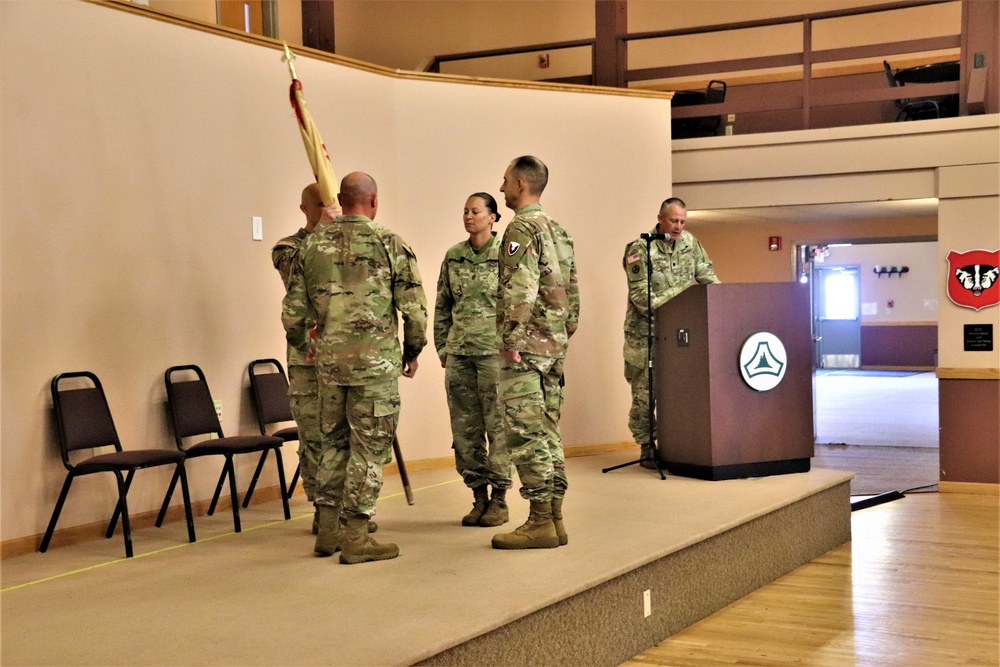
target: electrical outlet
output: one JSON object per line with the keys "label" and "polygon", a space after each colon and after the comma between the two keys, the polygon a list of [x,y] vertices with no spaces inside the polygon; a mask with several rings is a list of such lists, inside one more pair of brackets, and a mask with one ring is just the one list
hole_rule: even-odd
{"label": "electrical outlet", "polygon": [[221,420],[223,415],[223,405],[221,400],[214,400],[214,407],[219,420]]}
{"label": "electrical outlet", "polygon": [[735,122],[736,118],[736,114],[728,114],[727,117],[727,123],[731,124]]}
{"label": "electrical outlet", "polygon": [[644,618],[648,618],[651,614],[651,593],[648,589],[643,592],[643,608]]}
{"label": "electrical outlet", "polygon": [[986,67],[986,52],[978,52],[974,54],[974,68],[977,69]]}
{"label": "electrical outlet", "polygon": [[549,53],[543,54],[538,54],[538,68],[548,68],[550,64]]}

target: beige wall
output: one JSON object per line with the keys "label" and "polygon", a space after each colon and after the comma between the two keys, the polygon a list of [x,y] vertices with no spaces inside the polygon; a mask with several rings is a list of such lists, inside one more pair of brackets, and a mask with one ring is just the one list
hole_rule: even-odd
{"label": "beige wall", "polygon": [[[2,352],[0,356],[2,540],[42,533],[64,477],[51,421],[48,382],[58,372],[87,369],[101,376],[125,447],[173,447],[164,407],[163,370],[172,364],[201,364],[215,397],[223,402],[223,427],[229,435],[256,430],[246,386],[246,364],[254,358],[284,356],[283,334],[278,318],[283,289],[269,259],[271,243],[299,228],[298,194],[311,175],[288,99],[288,73],[277,51],[77,1],[56,2],[43,17],[30,2],[0,2],[2,73]],[[338,175],[357,169],[371,172],[381,184],[380,221],[397,231],[415,247],[430,301],[445,249],[463,238],[461,210],[468,193],[484,189],[496,195],[508,160],[527,151],[543,158],[552,170],[543,204],[576,238],[583,306],[581,327],[570,348],[563,427],[567,444],[626,441],[628,396],[620,359],[625,286],[619,267],[621,249],[639,232],[648,202],[661,199],[671,180],[667,98],[611,96],[400,79],[300,57],[297,64],[311,112],[322,130]],[[399,435],[408,461],[452,456],[442,371],[429,349],[414,380],[400,380],[404,404]],[[105,520],[113,506],[114,484],[99,477],[77,480],[59,527]],[[129,500],[133,512],[155,510],[169,478],[167,471],[140,472]],[[190,463],[193,499],[209,499],[220,467],[207,459]],[[265,242],[251,241],[251,216],[263,216]],[[254,461],[239,465],[240,487],[245,489]],[[265,486],[277,483],[275,474],[266,470]]]}
{"label": "beige wall", "polygon": [[[871,220],[844,222],[761,222],[750,224],[738,220],[722,211],[717,222],[692,222],[687,228],[698,237],[708,250],[720,279],[726,282],[782,282],[790,280],[795,276],[795,248],[799,245],[812,245],[849,240],[925,238],[935,236],[937,232],[936,220]],[[769,251],[769,236],[781,236],[781,250]],[[703,201],[700,206],[710,205]]]}
{"label": "beige wall", "polygon": [[[938,265],[937,242],[857,244],[848,246],[831,247],[823,266],[840,265],[859,265],[861,321],[865,324],[907,322],[933,323],[937,321],[939,308],[938,295],[938,286],[945,276],[944,268]],[[909,271],[902,275],[876,275],[873,271],[874,266],[891,267],[907,266]],[[876,312],[865,314],[865,303]],[[887,306],[891,300],[893,307]]]}
{"label": "beige wall", "polygon": [[[942,267],[947,267],[947,255],[952,251],[962,252],[979,249],[993,251],[1000,248],[1000,171],[996,162],[982,164],[958,165],[941,169],[939,181],[941,193],[938,252]],[[1000,306],[976,310],[955,306],[947,296],[944,280],[939,283],[939,297],[941,312],[939,328],[940,348],[939,365],[948,368],[975,369],[987,368],[1000,369],[1000,347],[996,338],[1000,333]],[[994,332],[994,352],[963,352],[963,324],[992,324]],[[994,140],[994,150],[1000,150]]]}

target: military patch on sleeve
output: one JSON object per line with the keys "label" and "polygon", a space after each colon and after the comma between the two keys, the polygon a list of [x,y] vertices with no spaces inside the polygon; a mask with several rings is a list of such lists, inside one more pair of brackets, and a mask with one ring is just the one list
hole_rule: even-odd
{"label": "military patch on sleeve", "polygon": [[633,265],[630,270],[632,274],[638,274],[640,270],[640,266],[638,265]]}
{"label": "military patch on sleeve", "polygon": [[640,260],[640,254],[637,252],[627,257],[627,264],[631,265]]}
{"label": "military patch on sleeve", "polygon": [[531,236],[518,229],[510,229],[509,227],[504,236],[500,259],[506,266],[513,266],[517,265],[524,254],[530,248],[532,241]]}

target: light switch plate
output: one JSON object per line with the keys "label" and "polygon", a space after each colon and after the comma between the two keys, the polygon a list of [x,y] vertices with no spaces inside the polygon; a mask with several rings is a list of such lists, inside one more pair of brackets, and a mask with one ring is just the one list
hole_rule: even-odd
{"label": "light switch plate", "polygon": [[252,239],[256,241],[263,241],[263,222],[262,217],[256,216],[252,216]]}

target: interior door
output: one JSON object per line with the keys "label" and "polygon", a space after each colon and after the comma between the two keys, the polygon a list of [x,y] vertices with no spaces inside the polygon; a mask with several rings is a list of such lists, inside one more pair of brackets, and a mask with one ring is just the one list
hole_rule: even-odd
{"label": "interior door", "polygon": [[860,368],[860,292],[859,265],[846,266],[814,266],[813,281],[814,298],[813,302],[815,331],[818,338],[816,349],[816,368]]}

